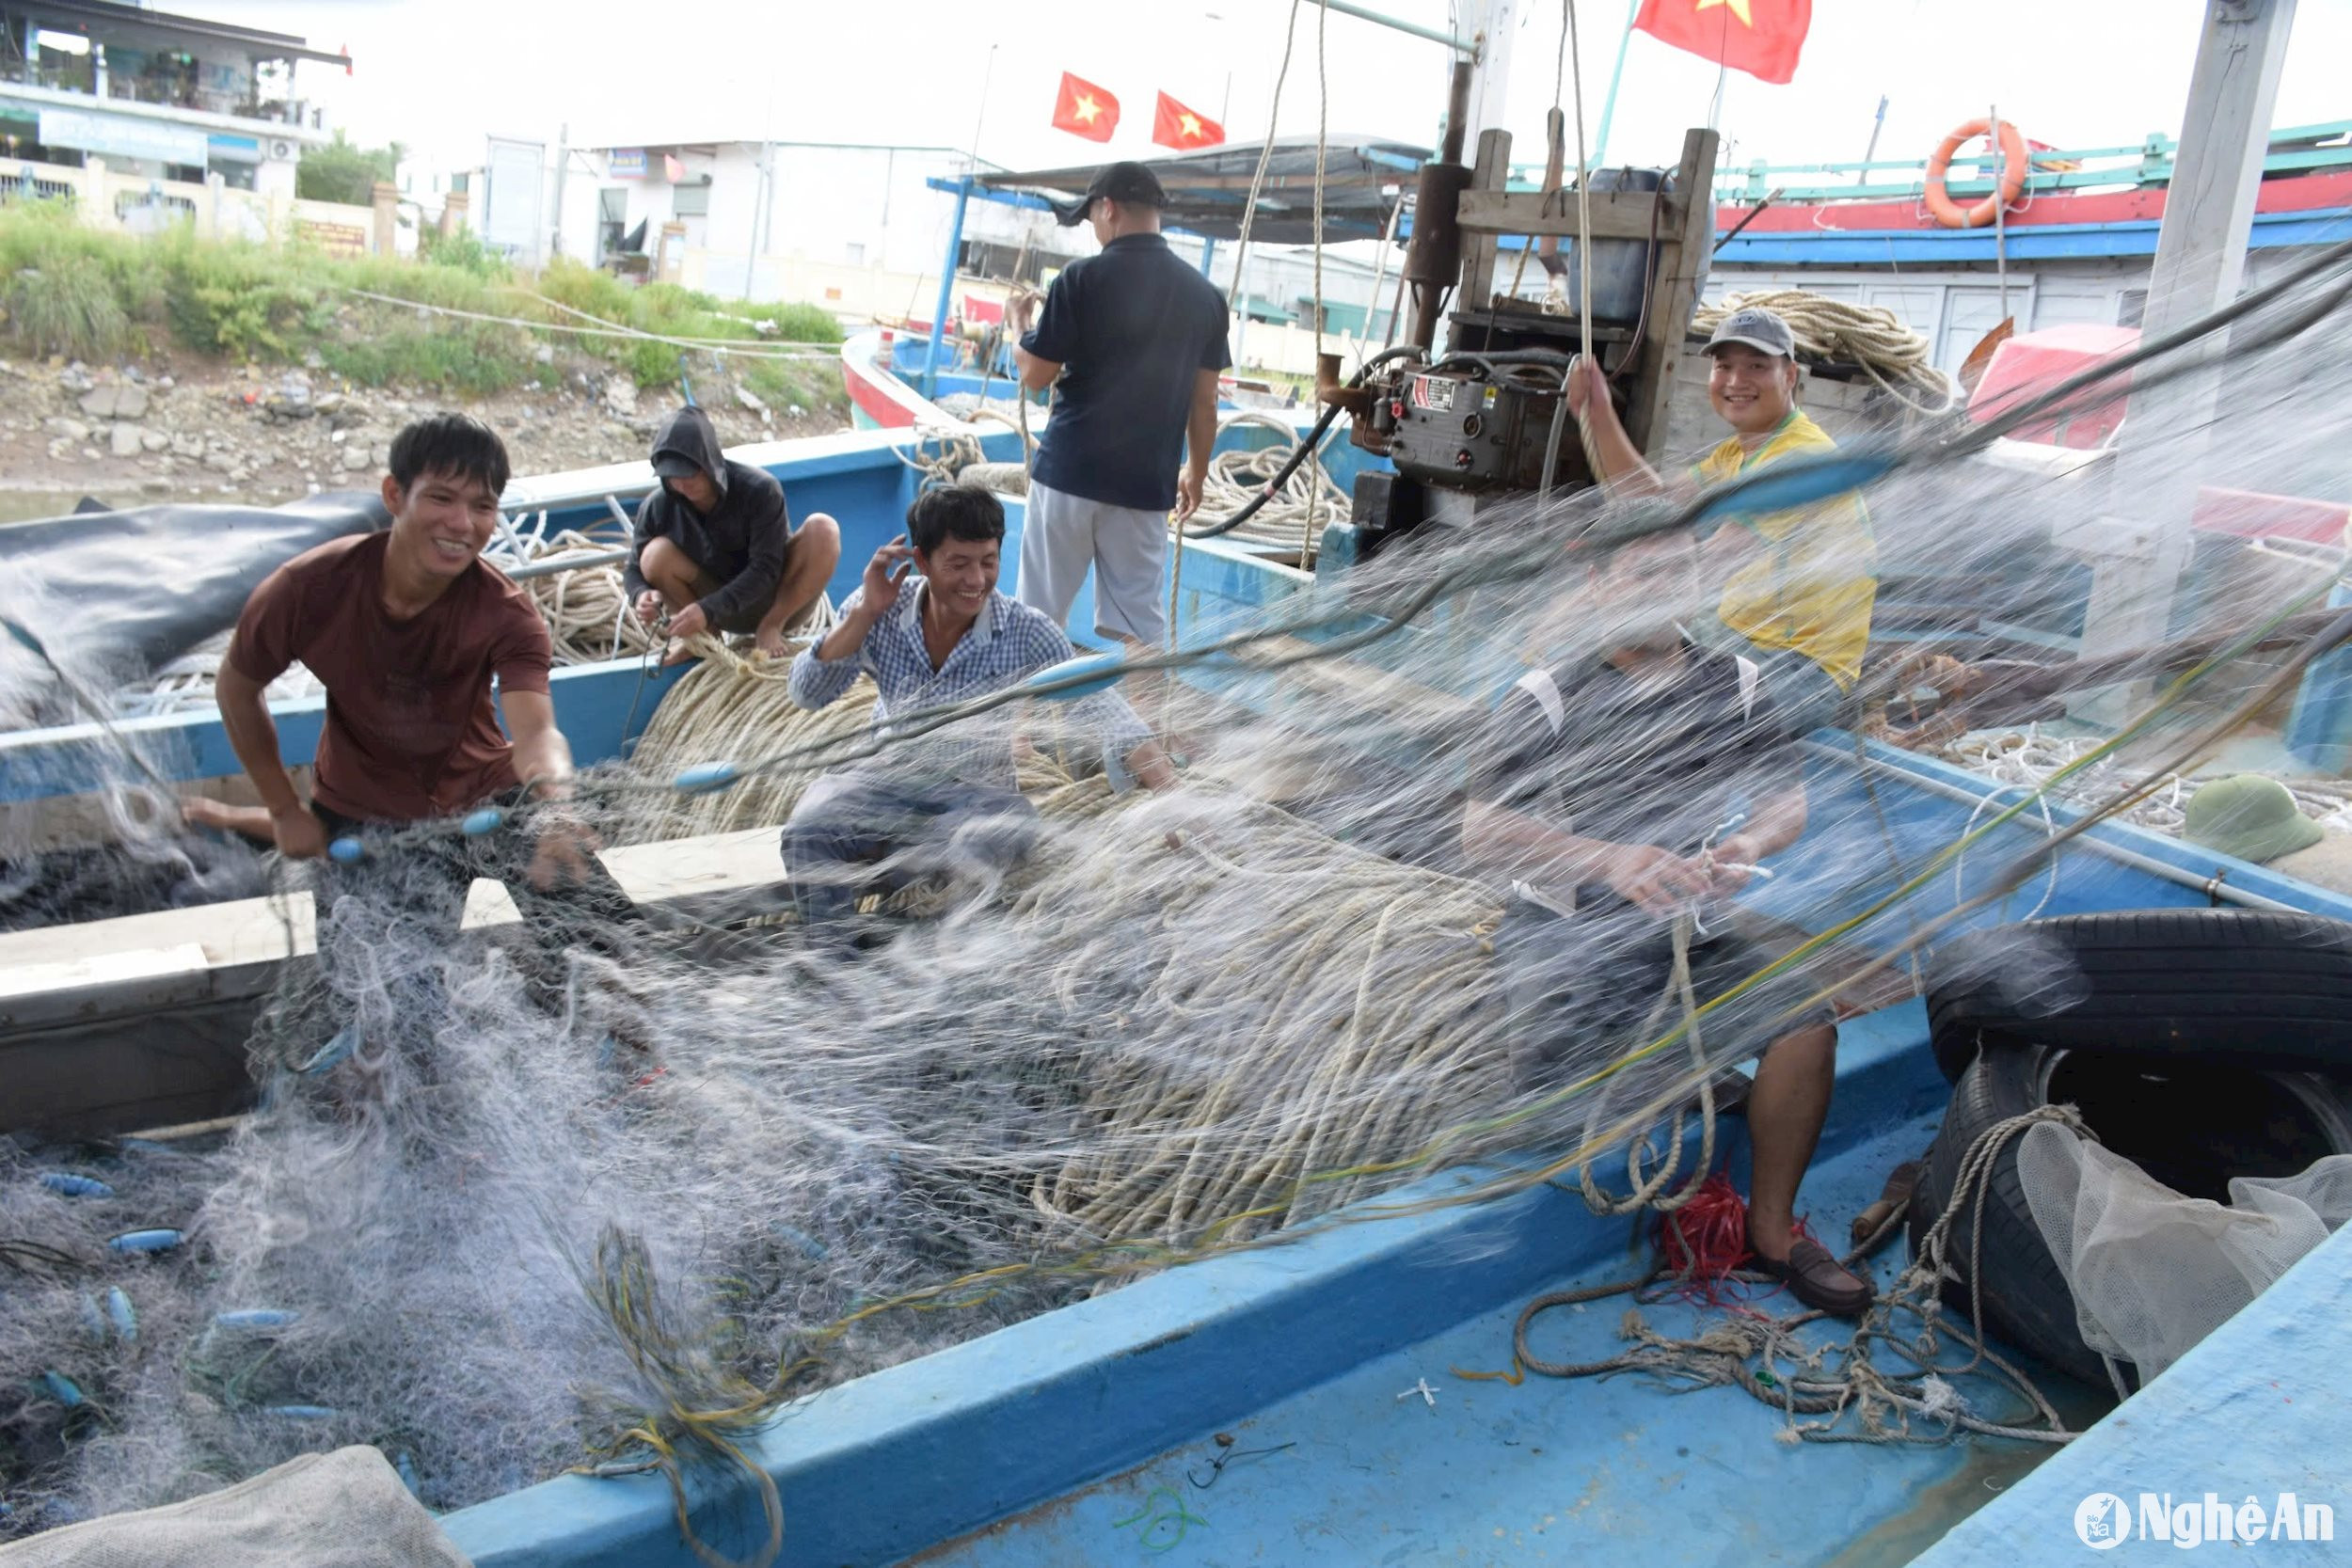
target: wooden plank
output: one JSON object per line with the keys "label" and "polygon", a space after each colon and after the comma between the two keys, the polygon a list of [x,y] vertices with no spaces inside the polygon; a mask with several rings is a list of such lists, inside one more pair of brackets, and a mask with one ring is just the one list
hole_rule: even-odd
{"label": "wooden plank", "polygon": [[[1468,233],[1578,238],[1581,214],[1573,191],[1548,198],[1540,193],[1501,193],[1473,190],[1465,193],[1460,201],[1460,226]],[[1591,199],[1591,234],[1594,240],[1647,240],[1651,231],[1653,197],[1649,192],[1596,193]],[[1668,196],[1657,219],[1661,235],[1679,228],[1686,204],[1680,196]]]}
{"label": "wooden plank", "polygon": [[[1481,310],[1490,308],[1497,246],[1493,235],[1465,234],[1463,241],[1461,280],[1454,298],[1455,306]],[[1510,134],[1500,129],[1481,132],[1470,187],[1460,198],[1465,206],[1481,194],[1499,192],[1508,176]]]}
{"label": "wooden plank", "polygon": [[[1635,363],[1631,385],[1638,389],[1636,404],[1627,410],[1625,424],[1632,444],[1653,462],[1663,455],[1667,406],[1673,391],[1677,358],[1712,258],[1714,210],[1706,200],[1687,200],[1677,224],[1661,230],[1646,334]],[[1713,130],[1692,129],[1687,133],[1682,156],[1674,177],[1677,193],[1692,194],[1709,191],[1721,139]]]}
{"label": "wooden plank", "polygon": [[[42,1027],[75,1018],[260,992],[274,985],[280,963],[308,960],[315,950],[311,896],[297,891],[279,900],[254,898],[0,935],[0,1031]],[[776,897],[785,879],[774,827],[606,849],[599,859],[637,905],[692,912]],[[496,929],[520,918],[511,900],[494,884],[476,882],[462,925],[468,930]]]}

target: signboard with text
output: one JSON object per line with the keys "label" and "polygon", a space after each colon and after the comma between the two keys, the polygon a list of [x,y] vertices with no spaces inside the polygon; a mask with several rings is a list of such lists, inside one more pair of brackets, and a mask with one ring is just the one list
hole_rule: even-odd
{"label": "signboard with text", "polygon": [[644,149],[611,149],[607,153],[607,177],[617,179],[644,179],[646,171],[646,155]]}
{"label": "signboard with text", "polygon": [[199,128],[111,113],[44,107],[39,111],[38,139],[45,146],[73,149],[103,158],[150,161],[200,168],[206,166],[209,150],[208,134]]}

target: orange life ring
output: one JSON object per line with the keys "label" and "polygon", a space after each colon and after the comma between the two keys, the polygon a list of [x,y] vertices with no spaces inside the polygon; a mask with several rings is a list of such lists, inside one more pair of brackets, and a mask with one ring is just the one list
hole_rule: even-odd
{"label": "orange life ring", "polygon": [[1998,147],[2001,157],[2001,171],[1995,193],[1963,211],[1947,195],[1946,179],[1952,157],[1969,141],[1993,132],[1991,120],[1978,118],[1960,126],[1942,142],[1928,161],[1924,195],[1926,208],[1941,226],[1951,229],[1977,228],[1992,224],[1999,211],[2017,199],[2024,190],[2027,176],[2027,157],[2022,138],[2013,121],[2002,120],[1998,127]]}

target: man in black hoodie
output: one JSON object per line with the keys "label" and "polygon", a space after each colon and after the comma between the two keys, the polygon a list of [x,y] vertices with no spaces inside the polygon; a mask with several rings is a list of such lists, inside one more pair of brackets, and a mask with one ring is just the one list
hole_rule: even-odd
{"label": "man in black hoodie", "polygon": [[634,553],[624,578],[640,619],[651,625],[667,606],[671,636],[681,642],[704,631],[755,635],[758,651],[775,658],[784,655],[786,631],[817,601],[837,564],[841,546],[834,519],[819,513],[792,529],[781,484],[765,470],[724,458],[715,428],[703,409],[689,405],[670,418],[656,439],[650,461],[663,485],[643,500],[635,516]]}

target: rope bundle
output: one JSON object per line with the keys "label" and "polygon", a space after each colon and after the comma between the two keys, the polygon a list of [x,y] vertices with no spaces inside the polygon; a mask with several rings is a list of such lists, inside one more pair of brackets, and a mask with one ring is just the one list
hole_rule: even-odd
{"label": "rope bundle", "polygon": [[[657,636],[631,613],[622,570],[610,564],[562,570],[523,579],[521,584],[548,624],[556,664],[564,665],[600,661],[645,653],[656,645]],[[611,547],[612,541],[594,539],[574,530],[549,537],[535,533],[512,535],[500,564],[509,566],[560,560],[568,554],[600,552]]]}
{"label": "rope bundle", "polygon": [[[1285,484],[1248,522],[1225,536],[1254,544],[1298,546],[1304,535],[1311,511],[1314,520],[1346,522],[1351,515],[1352,499],[1325,470],[1318,451],[1299,466]],[[1199,510],[1183,525],[1186,533],[1201,532],[1233,516],[1263,492],[1290,455],[1286,446],[1253,450],[1228,450],[1213,457]],[[1291,444],[1301,438],[1292,424],[1267,413],[1245,411],[1223,421],[1222,430],[1256,425],[1277,431]],[[1310,540],[1301,567],[1311,566],[1316,540]]]}

